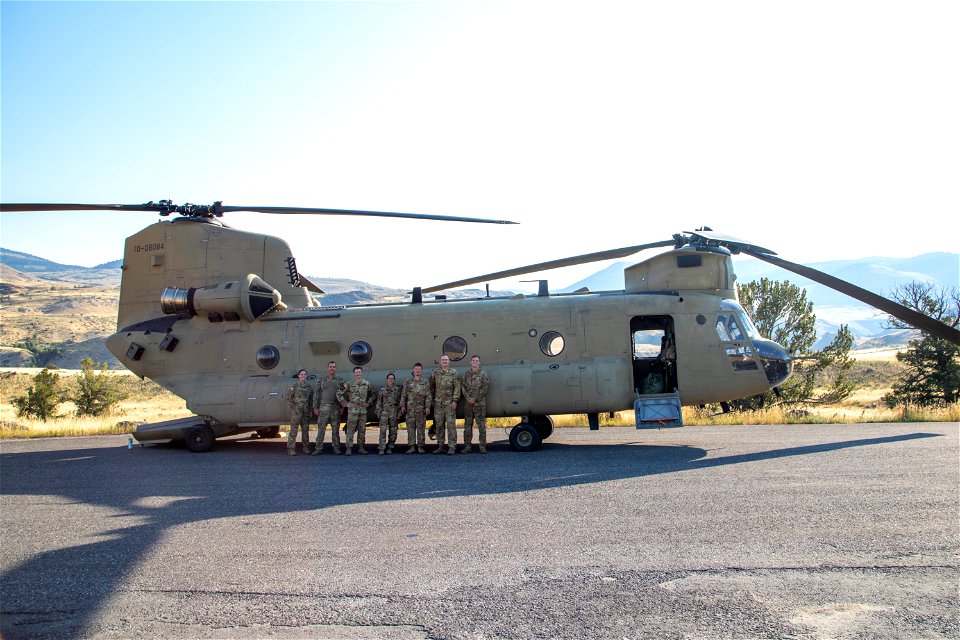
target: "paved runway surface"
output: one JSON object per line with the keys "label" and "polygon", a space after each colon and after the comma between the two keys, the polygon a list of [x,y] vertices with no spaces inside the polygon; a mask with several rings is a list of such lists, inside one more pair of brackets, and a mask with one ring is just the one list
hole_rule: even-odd
{"label": "paved runway surface", "polygon": [[127,449],[125,436],[4,442],[0,446],[2,634],[7,640],[38,637],[363,638],[958,638],[960,448],[957,424],[847,425],[697,427],[661,431],[561,429],[535,454],[516,454],[501,440],[487,456],[286,456],[282,440],[223,440],[207,455],[169,447]]}

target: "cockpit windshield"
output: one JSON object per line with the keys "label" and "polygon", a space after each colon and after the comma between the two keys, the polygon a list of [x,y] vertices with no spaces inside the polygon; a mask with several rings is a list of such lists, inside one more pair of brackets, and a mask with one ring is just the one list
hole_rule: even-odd
{"label": "cockpit windshield", "polygon": [[743,309],[733,301],[723,300],[720,306],[720,312],[716,321],[716,331],[722,341],[738,341],[749,340],[760,337],[756,328]]}

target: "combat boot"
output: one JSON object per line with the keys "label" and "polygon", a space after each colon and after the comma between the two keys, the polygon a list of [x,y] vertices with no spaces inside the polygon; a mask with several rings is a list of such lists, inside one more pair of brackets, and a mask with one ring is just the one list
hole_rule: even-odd
{"label": "combat boot", "polygon": [[456,445],[451,445],[450,447],[449,445],[447,452],[445,452],[449,455],[453,455],[457,454]]}
{"label": "combat boot", "polygon": [[393,453],[393,449],[392,447],[388,447],[385,452],[388,456],[389,455]]}
{"label": "combat boot", "polygon": [[336,455],[342,455],[343,451],[340,447],[333,447],[333,454]]}
{"label": "combat boot", "polygon": [[289,449],[288,448],[287,453],[289,456],[296,456],[297,454],[296,450],[294,449]]}
{"label": "combat boot", "polygon": [[445,453],[447,446],[442,444],[438,445],[437,449],[432,453],[434,454],[441,454]]}
{"label": "combat boot", "polygon": [[347,446],[344,453],[345,456],[351,456],[352,454],[353,447],[351,446]]}
{"label": "combat boot", "polygon": [[406,450],[405,454],[412,454],[417,453],[417,450],[415,446],[411,446]]}
{"label": "combat boot", "polygon": [[383,455],[385,454],[385,450],[381,449],[378,449],[378,455],[382,456]]}
{"label": "combat boot", "polygon": [[472,446],[471,444],[467,444],[465,445],[464,445],[461,451],[462,454],[472,453]]}
{"label": "combat boot", "polygon": [[357,454],[360,455],[367,455],[368,453],[366,449],[365,450],[365,445],[358,445]]}
{"label": "combat boot", "polygon": [[484,454],[488,453],[487,452],[486,446],[484,444],[480,444],[478,448],[479,453]]}
{"label": "combat boot", "polygon": [[323,450],[322,446],[317,446],[311,453],[310,455],[315,456],[321,455],[323,452]]}
{"label": "combat boot", "polygon": [[417,449],[417,453],[420,454],[425,454],[426,452],[425,448],[422,446],[418,446]]}

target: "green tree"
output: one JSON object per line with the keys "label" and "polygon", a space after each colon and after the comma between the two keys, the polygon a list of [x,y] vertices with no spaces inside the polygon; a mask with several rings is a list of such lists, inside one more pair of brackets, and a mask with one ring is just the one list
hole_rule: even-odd
{"label": "green tree", "polygon": [[[96,363],[88,356],[81,361],[82,372],[77,378],[75,394],[71,398],[76,405],[76,415],[81,416],[99,416],[107,414],[115,404],[126,398],[127,394],[120,389],[116,381],[106,374],[107,363]],[[99,373],[94,374],[94,369],[99,369]]]}
{"label": "green tree", "polygon": [[[849,396],[854,389],[846,374],[854,361],[848,355],[854,339],[847,326],[841,326],[833,341],[821,351],[812,350],[817,338],[815,329],[816,319],[812,303],[807,299],[805,290],[787,281],[777,281],[764,278],[737,287],[741,304],[752,318],[760,333],[787,348],[794,357],[794,375],[778,389],[780,395],[770,392],[731,402],[731,406],[738,410],[755,410],[780,402],[799,404],[825,404],[837,402]],[[822,380],[828,384],[820,395],[816,394],[817,383]]]}
{"label": "green tree", "polygon": [[[885,403],[891,407],[907,404],[914,404],[922,406],[939,406],[960,401],[960,346],[924,333],[909,342],[907,351],[897,353],[897,359],[908,367],[884,399]],[[934,284],[914,281],[894,288],[889,297],[912,309],[953,327],[957,327],[960,317],[960,290],[956,287],[947,288]],[[890,317],[888,326],[894,328],[910,328],[907,324]]]}
{"label": "green tree", "polygon": [[37,336],[33,336],[23,341],[13,344],[14,347],[27,350],[33,353],[33,365],[39,367],[46,367],[51,364],[54,360],[62,355],[62,350],[58,347],[46,344],[39,340]]}
{"label": "green tree", "polygon": [[17,397],[12,400],[19,417],[34,417],[44,421],[55,416],[56,409],[63,399],[63,395],[59,387],[59,375],[50,372],[45,368],[33,378],[33,385],[29,387],[26,395]]}

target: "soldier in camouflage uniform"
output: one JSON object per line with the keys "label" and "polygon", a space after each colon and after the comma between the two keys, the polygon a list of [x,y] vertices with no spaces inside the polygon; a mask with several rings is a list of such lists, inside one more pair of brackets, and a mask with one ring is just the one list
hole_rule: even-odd
{"label": "soldier in camouflage uniform", "polygon": [[368,406],[373,398],[374,392],[372,385],[362,377],[363,371],[361,367],[354,367],[354,379],[346,384],[337,394],[338,401],[349,410],[345,430],[346,444],[345,456],[351,455],[353,447],[353,438],[355,431],[357,434],[358,454],[366,456],[365,443],[365,436]]}
{"label": "soldier in camouflage uniform", "polygon": [[340,438],[340,421],[341,407],[336,394],[345,386],[342,378],[336,375],[336,362],[330,361],[327,365],[327,375],[317,380],[314,396],[314,415],[318,416],[318,431],[315,448],[311,455],[322,455],[327,424],[329,423],[331,430],[331,441],[333,454],[342,454]]}
{"label": "soldier in camouflage uniform", "polygon": [[405,381],[401,394],[399,413],[406,416],[408,448],[406,454],[425,453],[425,428],[426,416],[431,412],[431,391],[429,382],[422,377],[422,364],[418,362],[413,366],[413,376]]}
{"label": "soldier in camouflage uniform", "polygon": [[434,398],[434,423],[439,448],[433,452],[437,454],[444,453],[455,454],[457,438],[456,429],[456,414],[457,400],[461,394],[461,384],[456,370],[449,367],[450,360],[446,354],[440,357],[440,367],[434,370],[430,378],[431,387]]}
{"label": "soldier in camouflage uniform", "polygon": [[296,456],[296,443],[298,429],[302,431],[302,446],[304,454],[309,454],[309,428],[311,413],[311,409],[313,405],[313,389],[307,382],[307,370],[301,369],[298,373],[298,381],[288,388],[286,395],[290,411],[290,427],[287,440],[287,453],[292,456]]}
{"label": "soldier in camouflage uniform", "polygon": [[395,385],[395,377],[394,373],[388,373],[386,380],[386,385],[380,388],[375,407],[375,412],[379,418],[379,436],[378,451],[379,455],[391,454],[396,442],[398,431],[398,414],[399,402],[402,391],[401,387]]}
{"label": "soldier in camouflage uniform", "polygon": [[489,386],[489,378],[487,373],[480,369],[480,358],[474,354],[471,358],[471,369],[464,374],[462,381],[462,394],[465,400],[464,411],[464,445],[462,453],[469,453],[472,449],[472,423],[476,420],[479,436],[479,452],[486,454],[486,426],[485,422],[486,414],[485,401]]}

